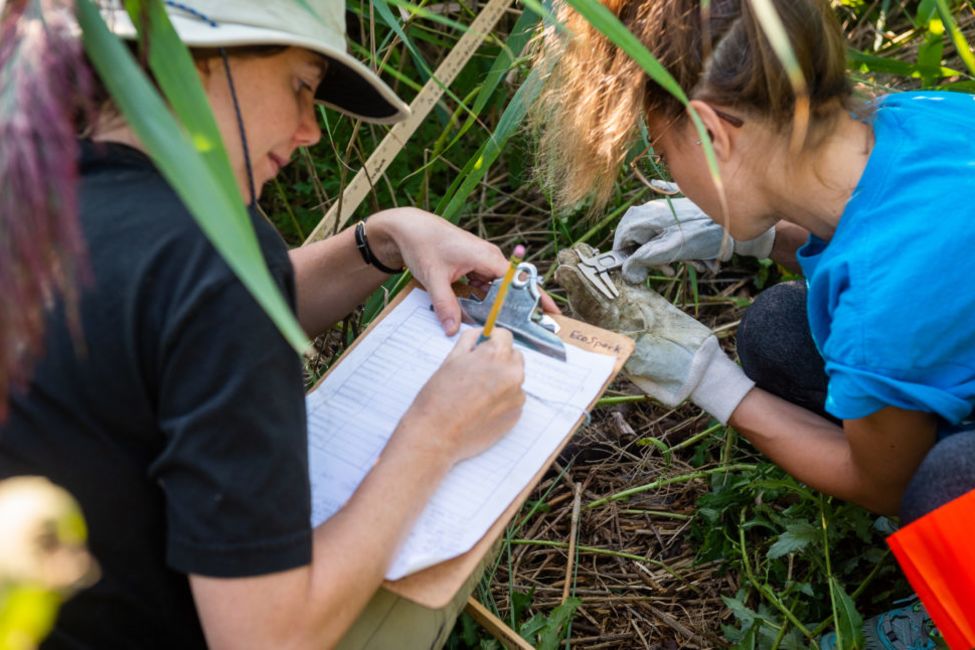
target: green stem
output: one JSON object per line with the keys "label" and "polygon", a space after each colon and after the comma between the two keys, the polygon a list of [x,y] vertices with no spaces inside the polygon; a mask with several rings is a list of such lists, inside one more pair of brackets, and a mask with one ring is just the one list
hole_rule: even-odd
{"label": "green stem", "polygon": [[743,566],[748,580],[759,593],[763,597],[784,615],[789,622],[793,625],[806,637],[813,642],[814,636],[798,619],[790,609],[786,607],[768,587],[759,583],[753,572],[747,556],[745,537],[744,516],[744,510],[741,511],[742,519],[739,525],[739,540]]}
{"label": "green stem", "polygon": [[621,509],[618,513],[624,514],[649,515],[662,518],[667,518],[685,521],[692,519],[694,515],[688,515],[666,511],[638,509]]}
{"label": "green stem", "polygon": [[717,423],[671,447],[669,451],[674,452],[678,450],[692,445],[711,434],[722,428],[724,425]]}
{"label": "green stem", "polygon": [[[884,560],[892,553],[888,548],[881,557],[870,572],[850,595],[851,599],[855,601],[865,590],[879,574],[884,567]],[[817,636],[824,632],[829,625],[833,622],[833,618],[828,618],[823,621],[813,630],[813,634]]]}
{"label": "green stem", "polygon": [[606,397],[601,399],[596,402],[595,407],[598,408],[617,404],[649,401],[648,395],[625,395],[627,396]]}
{"label": "green stem", "polygon": [[841,628],[838,624],[839,620],[837,606],[832,585],[833,579],[831,569],[831,564],[828,533],[828,522],[826,516],[826,510],[823,503],[824,497],[820,494],[819,501],[820,515],[827,582],[829,588],[831,609],[836,637],[836,645],[839,649],[845,647]]}
{"label": "green stem", "polygon": [[683,483],[707,477],[713,474],[737,471],[750,471],[755,470],[757,466],[752,464],[736,464],[693,472],[686,474],[659,480],[643,485],[628,489],[590,502],[586,505],[586,509],[592,509],[613,501],[621,500],[640,493],[675,484]]}

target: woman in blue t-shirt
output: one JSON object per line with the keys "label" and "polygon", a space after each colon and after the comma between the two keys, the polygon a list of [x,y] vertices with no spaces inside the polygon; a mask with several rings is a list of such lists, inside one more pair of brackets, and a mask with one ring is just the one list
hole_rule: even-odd
{"label": "woman in blue t-shirt", "polygon": [[[799,102],[749,3],[735,0],[712,1],[705,25],[699,3],[686,0],[617,0],[605,3],[661,62],[689,97],[709,136],[720,172],[721,187],[712,179],[699,133],[683,104],[567,7],[559,10],[574,39],[551,31],[539,59],[554,70],[541,101],[541,164],[546,178],[563,205],[593,196],[598,206],[608,195],[644,119],[651,146],[688,198],[633,207],[620,224],[613,247],[632,253],[623,266],[624,279],[635,284],[645,279],[648,268],[688,259],[729,259],[733,252],[771,258],[804,274],[807,283],[776,286],[761,294],[742,321],[737,342],[744,373],[686,316],[661,325],[666,308],[648,299],[644,312],[659,323],[638,339],[637,362],[627,366],[636,383],[661,401],[673,405],[687,397],[719,419],[731,424],[786,471],[811,486],[881,513],[899,513],[906,523],[975,488],[975,424],[969,421],[975,399],[975,294],[954,279],[975,276],[975,211],[970,198],[975,188],[975,139],[971,138],[975,96],[946,93],[902,93],[868,104],[855,101],[846,72],[846,43],[826,0],[775,1],[808,89],[806,100]],[[561,273],[576,307],[600,301],[570,267]]]}

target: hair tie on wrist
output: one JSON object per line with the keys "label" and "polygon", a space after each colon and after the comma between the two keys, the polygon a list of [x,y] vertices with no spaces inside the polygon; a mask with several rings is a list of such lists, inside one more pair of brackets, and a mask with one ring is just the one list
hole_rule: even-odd
{"label": "hair tie on wrist", "polygon": [[365,221],[360,221],[356,224],[354,233],[355,237],[356,245],[365,263],[387,274],[393,275],[402,272],[402,268],[396,269],[388,267],[379,261],[369,246],[365,231]]}

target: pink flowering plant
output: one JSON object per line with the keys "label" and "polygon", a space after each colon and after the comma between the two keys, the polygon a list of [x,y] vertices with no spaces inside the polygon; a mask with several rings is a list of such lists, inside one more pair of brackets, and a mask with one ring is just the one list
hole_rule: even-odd
{"label": "pink flowering plant", "polygon": [[74,20],[74,3],[69,0],[10,0],[0,4],[0,423],[6,418],[8,389],[25,385],[31,366],[42,350],[44,314],[59,298],[64,300],[70,323],[76,324],[79,286],[88,276],[84,245],[77,217],[76,166],[77,149],[76,122],[84,107],[91,83]]}

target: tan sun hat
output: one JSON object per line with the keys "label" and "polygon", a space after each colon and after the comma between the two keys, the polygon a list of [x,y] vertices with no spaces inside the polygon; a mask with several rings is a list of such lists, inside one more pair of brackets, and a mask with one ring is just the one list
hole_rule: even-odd
{"label": "tan sun hat", "polygon": [[[190,47],[226,47],[260,45],[284,45],[301,47],[324,55],[329,61],[329,67],[316,95],[317,100],[340,111],[373,123],[395,123],[409,116],[409,108],[373,71],[346,52],[345,0],[184,0],[177,2],[166,0],[164,4],[173,26],[185,44]],[[134,39],[137,33],[119,0],[102,3],[102,13],[111,30],[121,38]]]}

